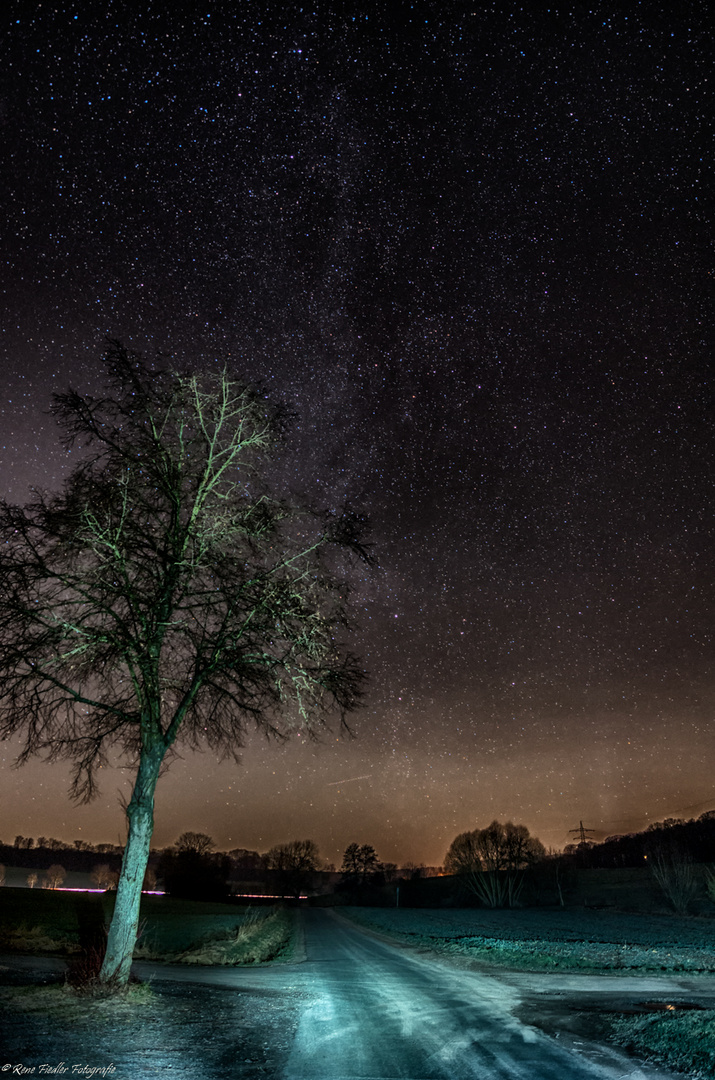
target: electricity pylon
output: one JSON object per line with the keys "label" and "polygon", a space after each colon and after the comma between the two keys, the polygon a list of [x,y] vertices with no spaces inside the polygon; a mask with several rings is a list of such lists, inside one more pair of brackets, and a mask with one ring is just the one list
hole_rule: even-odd
{"label": "electricity pylon", "polygon": [[595,829],[585,828],[582,821],[579,822],[579,827],[574,829],[569,830],[569,833],[577,833],[579,837],[579,845],[583,845],[590,842],[586,834],[589,832],[595,832]]}

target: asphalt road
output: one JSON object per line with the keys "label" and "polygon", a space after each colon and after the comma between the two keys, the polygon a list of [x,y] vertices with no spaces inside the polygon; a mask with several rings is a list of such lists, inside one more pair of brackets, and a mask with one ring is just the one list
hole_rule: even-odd
{"label": "asphalt road", "polygon": [[528,974],[470,970],[367,933],[332,911],[308,909],[301,913],[305,938],[304,963],[241,971],[222,969],[157,969],[137,964],[140,973],[183,980],[254,989],[284,990],[301,999],[301,1011],[295,1038],[280,1080],[510,1080],[675,1080],[674,1073],[651,1066],[641,1066],[618,1048],[568,1031],[562,1024],[558,1036],[549,1035],[522,1017],[547,1020],[546,1028],[559,1029],[553,1020],[577,1009],[616,1010],[645,1001],[696,1001],[715,1008],[715,979]]}
{"label": "asphalt road", "polygon": [[283,1080],[443,1080],[620,1080],[624,1077],[665,1078],[669,1073],[642,1069],[612,1047],[564,1045],[517,1018],[525,994],[516,980],[452,967],[409,949],[399,948],[359,930],[331,913],[309,910],[305,914],[306,962],[303,966],[303,984],[315,997],[303,1011]]}
{"label": "asphalt road", "polygon": [[[588,1010],[619,1009],[642,1001],[695,1001],[715,1008],[715,978],[651,978],[507,973],[461,967],[363,931],[331,911],[308,910],[301,913],[304,933],[303,962],[246,969],[186,967],[141,963],[134,965],[138,974],[162,982],[193,984],[242,991],[258,1000],[284,1002],[292,1017],[289,1029],[265,1030],[264,1040],[274,1041],[279,1033],[284,1049],[260,1075],[283,1080],[624,1080],[676,1080],[672,1072],[640,1064],[620,1050],[583,1033],[583,1024],[569,1027],[568,1017],[588,1015]],[[35,958],[7,958],[14,968],[37,965]],[[215,1039],[231,1037],[223,1024],[215,1029]],[[230,1075],[250,1075],[234,1065]],[[203,1032],[202,1016],[195,1017]]]}

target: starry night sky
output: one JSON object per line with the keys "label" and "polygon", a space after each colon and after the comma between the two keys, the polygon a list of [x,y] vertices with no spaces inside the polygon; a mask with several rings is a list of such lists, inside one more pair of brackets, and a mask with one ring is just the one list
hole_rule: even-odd
{"label": "starry night sky", "polygon": [[[175,764],[159,785],[155,844],[167,844],[186,828],[210,833],[220,846],[257,848],[307,835],[335,862],[349,842],[373,843],[382,859],[439,864],[454,834],[498,818],[523,822],[546,843],[561,848],[580,819],[602,837],[672,815],[694,816],[715,805],[713,785],[712,569],[713,437],[710,388],[712,253],[712,72],[706,3],[518,5],[216,3],[130,4],[12,2],[3,17],[0,86],[3,317],[0,350],[0,496],[24,503],[30,485],[57,487],[72,465],[46,412],[53,391],[98,389],[106,335],[179,367],[223,364],[239,377],[262,381],[298,415],[279,476],[322,506],[350,504],[371,516],[378,567],[356,582],[354,644],[371,675],[367,707],[353,719],[357,739],[278,747],[250,737],[241,769],[195,755]],[[12,748],[5,746],[1,767],[4,841],[18,833],[115,842],[124,825],[116,791],[130,782],[126,771],[104,777],[100,801],[77,810],[66,800],[66,769],[39,764],[11,772]]]}

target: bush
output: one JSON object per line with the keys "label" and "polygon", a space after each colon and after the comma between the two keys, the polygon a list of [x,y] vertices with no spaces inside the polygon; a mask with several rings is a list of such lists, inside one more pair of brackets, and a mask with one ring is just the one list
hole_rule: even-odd
{"label": "bush", "polygon": [[652,852],[649,863],[653,876],[664,895],[678,914],[686,914],[697,893],[697,884],[692,861],[687,855],[674,849],[668,852],[660,848]]}

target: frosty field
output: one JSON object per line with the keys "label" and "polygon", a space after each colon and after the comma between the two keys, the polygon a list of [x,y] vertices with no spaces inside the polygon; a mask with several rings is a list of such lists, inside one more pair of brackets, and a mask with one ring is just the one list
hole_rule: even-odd
{"label": "frosty field", "polygon": [[570,909],[527,909],[505,910],[459,909],[392,909],[348,907],[340,910],[348,917],[368,929],[447,954],[468,957],[484,962],[529,970],[621,971],[715,973],[715,922],[709,919]]}

